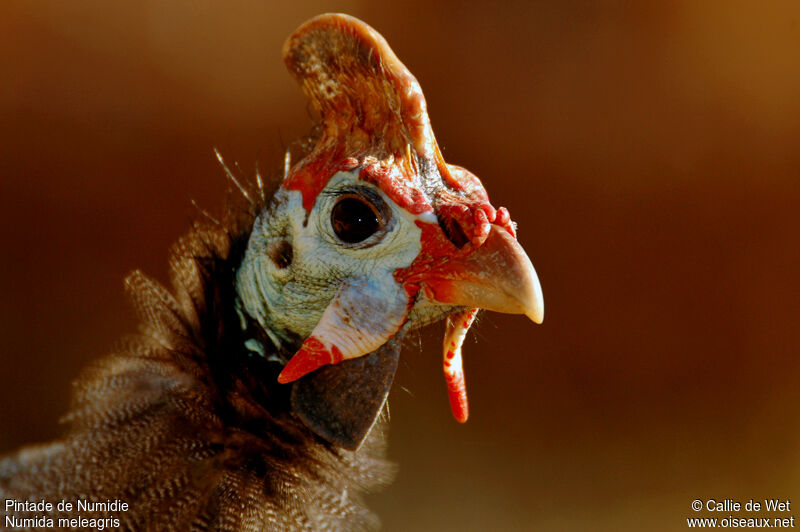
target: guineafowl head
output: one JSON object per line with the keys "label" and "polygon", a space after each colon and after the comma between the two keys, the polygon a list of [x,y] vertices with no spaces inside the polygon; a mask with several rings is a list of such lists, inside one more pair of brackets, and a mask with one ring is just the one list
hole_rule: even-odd
{"label": "guineafowl head", "polygon": [[[360,21],[344,15],[323,15],[304,24],[288,39],[283,50],[285,62],[319,114],[318,136],[308,154],[287,168],[280,188],[256,219],[236,279],[237,308],[243,324],[255,323],[266,339],[293,354],[285,363],[278,382],[295,386],[292,396],[296,413],[319,435],[348,447],[357,447],[380,411],[396,368],[399,338],[405,331],[449,316],[443,359],[454,413],[461,422],[467,420],[466,400],[459,346],[478,309],[526,315],[536,323],[543,321],[543,295],[531,261],[516,240],[516,228],[505,208],[493,206],[480,180],[467,170],[445,162],[435,140],[420,86],[378,33]],[[256,340],[250,339],[252,348],[261,351]]]}

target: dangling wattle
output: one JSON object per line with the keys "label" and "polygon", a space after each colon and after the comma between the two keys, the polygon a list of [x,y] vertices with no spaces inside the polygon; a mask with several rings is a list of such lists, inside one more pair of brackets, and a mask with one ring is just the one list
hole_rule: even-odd
{"label": "dangling wattle", "polygon": [[[303,24],[284,44],[284,61],[322,118],[321,134],[312,150],[289,170],[282,188],[300,193],[307,221],[318,206],[318,198],[333,177],[345,171],[378,188],[393,205],[407,214],[419,230],[418,253],[409,264],[393,270],[393,282],[357,277],[342,284],[302,346],[288,362],[279,377],[280,383],[291,383],[321,367],[368,355],[393,337],[405,325],[409,311],[417,305],[442,306],[442,316],[452,307],[481,308],[501,312],[525,314],[538,324],[544,318],[541,288],[531,262],[516,240],[516,230],[506,209],[493,207],[479,179],[465,169],[444,162],[430,125],[425,100],[417,81],[393,53],[384,39],[367,25],[344,15],[323,15]],[[460,368],[460,345],[473,319],[461,319],[458,326],[448,328],[445,354],[448,382],[456,398],[455,417],[466,420],[464,386]],[[365,218],[355,213],[344,213],[341,209],[361,207],[354,202],[336,204],[332,222],[339,239],[346,243],[360,242],[371,234],[372,227],[357,228],[347,221]],[[366,333],[364,314],[374,314]]]}

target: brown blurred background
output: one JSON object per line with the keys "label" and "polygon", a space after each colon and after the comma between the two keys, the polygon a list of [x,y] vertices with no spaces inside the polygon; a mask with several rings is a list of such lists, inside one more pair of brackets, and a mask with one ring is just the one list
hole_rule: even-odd
{"label": "brown blurred background", "polygon": [[383,34],[423,86],[444,156],[481,176],[496,204],[508,206],[543,283],[547,312],[543,327],[519,317],[485,314],[464,349],[473,417],[462,427],[450,417],[440,366],[441,327],[426,331],[423,349],[406,351],[392,398],[391,456],[402,466],[394,485],[371,499],[387,530],[684,530],[692,498],[795,498],[800,506],[800,327],[800,4],[740,2],[535,3],[361,2],[132,1],[96,2],[2,2],[0,11],[0,452],[57,436],[74,376],[137,325],[123,294],[122,278],[135,267],[165,281],[168,249],[195,217],[190,198],[212,211],[220,209],[227,185],[211,151],[214,146],[246,173],[276,166],[287,143],[310,128],[306,102],[279,59],[282,40],[304,20],[324,11],[343,11],[362,18]]}

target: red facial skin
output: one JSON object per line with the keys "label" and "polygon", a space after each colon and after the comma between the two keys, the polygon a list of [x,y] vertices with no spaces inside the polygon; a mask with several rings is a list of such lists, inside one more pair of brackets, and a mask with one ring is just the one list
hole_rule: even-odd
{"label": "red facial skin", "polygon": [[[377,185],[395,204],[415,215],[433,211],[444,224],[415,221],[420,230],[420,253],[408,267],[395,270],[393,276],[408,295],[407,311],[411,309],[421,289],[431,301],[453,301],[459,285],[469,274],[459,259],[471,254],[485,242],[492,224],[499,225],[515,237],[515,231],[508,212],[505,208],[495,209],[489,202],[485,191],[476,177],[462,169],[448,173],[450,180],[461,178],[458,189],[471,191],[466,197],[443,186],[434,201],[435,207],[419,187],[419,176],[410,173],[411,164],[371,162],[362,166],[357,158],[349,157],[336,164],[333,152],[327,152],[316,158],[304,161],[285,181],[284,188],[301,191],[304,209],[309,213],[331,176],[339,171],[351,171],[361,165],[359,179]],[[461,354],[461,343],[478,310],[471,309],[455,316],[463,323],[451,324],[448,320],[448,330],[460,327],[461,334],[447,334],[444,354],[443,367],[453,418],[462,423],[468,419],[468,403]],[[327,364],[337,364],[344,358],[335,344],[328,350],[320,340],[311,335],[283,369],[278,379],[280,383],[289,383]],[[460,231],[459,239],[450,238],[441,227],[445,224],[450,227],[450,232]]]}
{"label": "red facial skin", "polygon": [[293,356],[283,369],[278,378],[278,382],[283,384],[292,382],[313,371],[327,364],[337,364],[343,360],[342,353],[336,345],[332,346],[330,351],[326,349],[323,343],[312,335],[303,342],[300,350]]}
{"label": "red facial skin", "polygon": [[[410,297],[415,296],[423,288],[427,296],[436,301],[445,302],[453,301],[450,295],[458,283],[468,275],[463,263],[457,260],[471,254],[485,242],[492,224],[499,225],[515,236],[514,229],[507,210],[502,207],[496,210],[487,202],[472,204],[450,204],[438,206],[437,213],[439,220],[450,218],[458,223],[468,242],[459,249],[445,234],[439,224],[416,221],[416,225],[421,228],[421,251],[409,267],[396,270],[394,274],[395,280],[404,286]],[[497,221],[506,222],[500,225]]]}
{"label": "red facial skin", "polygon": [[302,204],[306,213],[310,213],[320,192],[324,189],[332,175],[339,171],[349,171],[358,166],[358,160],[352,157],[344,157],[335,150],[322,151],[314,157],[307,157],[287,176],[282,186],[288,190],[299,190],[302,195]]}
{"label": "red facial skin", "polygon": [[[515,237],[515,228],[506,209],[493,208],[479,179],[465,169],[445,163],[435,140],[424,97],[416,79],[393,53],[384,39],[370,27],[351,17],[331,14],[315,18],[300,27],[285,43],[283,53],[287,67],[309,98],[314,109],[320,116],[321,135],[312,151],[291,170],[283,185],[286,189],[300,191],[306,214],[311,212],[318,196],[333,175],[340,171],[358,171],[358,178],[376,186],[401,208],[414,215],[434,212],[439,223],[415,221],[421,230],[419,254],[408,267],[397,269],[392,275],[408,296],[406,314],[414,305],[421,290],[430,301],[454,305],[465,305],[459,298],[459,284],[476,277],[464,260],[483,246],[495,224]],[[460,343],[475,314],[475,309],[451,330],[460,340],[445,350],[445,373],[454,416],[463,423],[468,415],[466,393],[460,361]],[[341,362],[343,353],[334,345],[329,349],[314,336],[308,338],[280,375],[279,382],[290,382],[323,365]]]}
{"label": "red facial skin", "polygon": [[393,201],[402,208],[415,215],[434,210],[429,201],[417,185],[414,175],[395,165],[388,165],[375,162],[365,167],[359,172],[359,178],[376,185]]}

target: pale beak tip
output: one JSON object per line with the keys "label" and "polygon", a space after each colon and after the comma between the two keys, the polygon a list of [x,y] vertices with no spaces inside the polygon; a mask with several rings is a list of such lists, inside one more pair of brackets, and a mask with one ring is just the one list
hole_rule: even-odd
{"label": "pale beak tip", "polygon": [[537,324],[542,324],[544,317],[544,301],[540,283],[535,271],[531,264],[532,290],[531,297],[528,298],[529,303],[524,313],[532,321]]}
{"label": "pale beak tip", "polygon": [[543,306],[537,306],[528,310],[525,314],[530,320],[537,324],[542,324],[544,317],[544,310]]}

